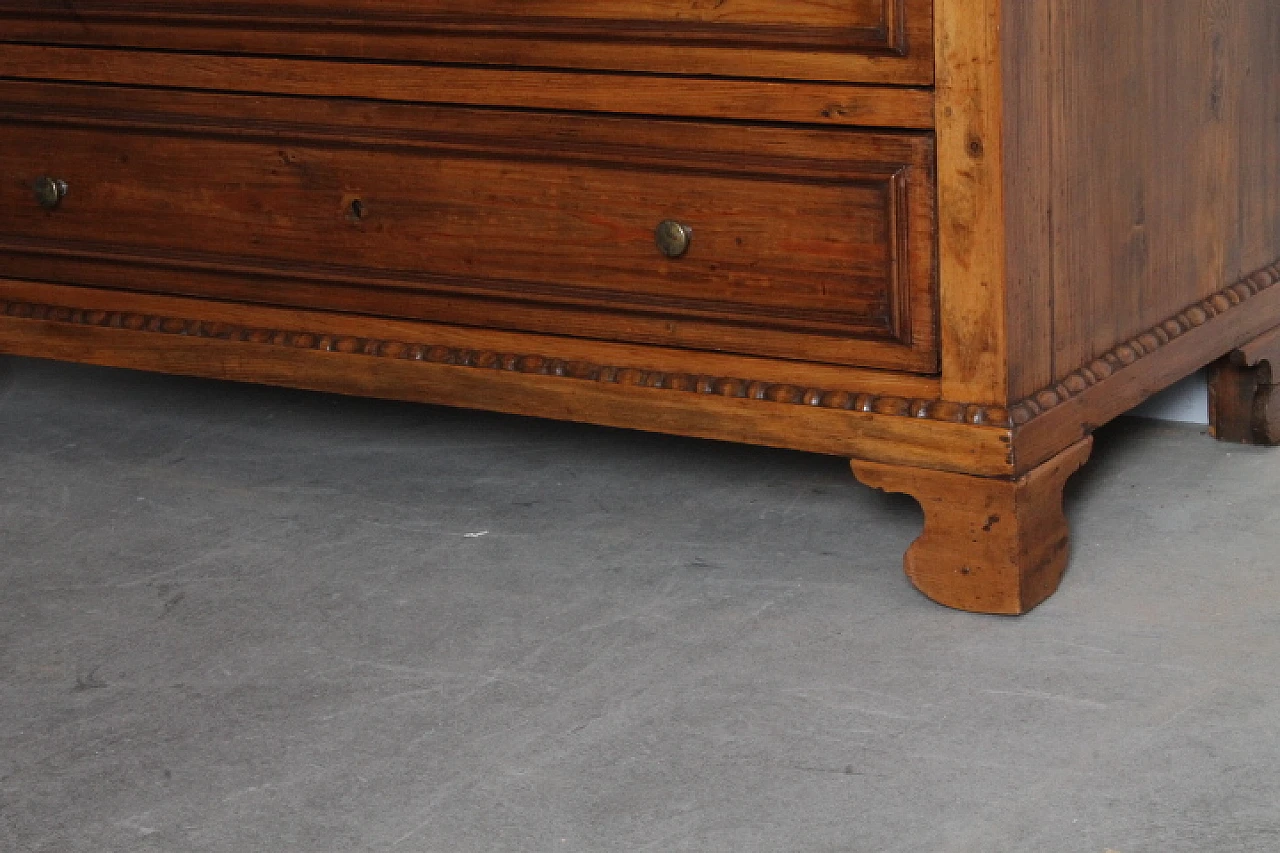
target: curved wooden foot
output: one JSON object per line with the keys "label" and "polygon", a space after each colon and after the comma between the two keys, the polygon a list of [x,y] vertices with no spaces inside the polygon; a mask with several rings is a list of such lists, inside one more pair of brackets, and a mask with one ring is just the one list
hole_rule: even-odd
{"label": "curved wooden foot", "polygon": [[1213,366],[1210,372],[1210,433],[1219,440],[1250,445],[1280,446],[1280,328],[1236,350]]}
{"label": "curved wooden foot", "polygon": [[1057,590],[1068,561],[1068,527],[1062,506],[1064,482],[1087,461],[1093,445],[1089,437],[1015,481],[854,460],[852,466],[856,477],[864,484],[887,491],[909,494],[920,502],[925,512],[925,530],[909,549],[904,560],[907,575],[919,590],[940,604],[964,611],[1008,615],[1025,614],[1045,600]]}

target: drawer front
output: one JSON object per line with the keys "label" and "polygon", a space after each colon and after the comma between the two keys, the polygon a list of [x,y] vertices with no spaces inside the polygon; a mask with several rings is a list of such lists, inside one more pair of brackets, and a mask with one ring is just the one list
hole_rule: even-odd
{"label": "drawer front", "polygon": [[269,3],[238,0],[211,0],[198,4],[158,0],[76,0],[0,0],[0,38],[22,41],[298,55],[317,55],[524,66],[926,85],[933,80],[932,0],[732,0],[702,3],[685,0],[521,0],[431,0],[275,0]]}
{"label": "drawer front", "polygon": [[932,371],[935,367],[933,143],[927,134],[900,135],[538,116],[454,109],[11,84],[0,106],[3,184],[0,188],[0,250],[12,275],[421,319],[820,361]]}

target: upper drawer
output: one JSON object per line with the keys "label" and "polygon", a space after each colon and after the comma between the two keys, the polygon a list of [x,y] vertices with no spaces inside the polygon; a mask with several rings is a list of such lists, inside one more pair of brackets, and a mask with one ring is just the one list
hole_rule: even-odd
{"label": "upper drawer", "polygon": [[0,0],[0,32],[5,40],[309,56],[352,57],[548,68],[590,69],[845,82],[930,85],[933,79],[932,0],[541,0],[535,4],[526,0],[281,0],[207,0],[198,4],[168,0]]}
{"label": "upper drawer", "polygon": [[0,91],[0,266],[12,277],[140,289],[565,335],[927,372],[936,368],[933,148],[931,136],[717,125],[296,99],[9,83]]}

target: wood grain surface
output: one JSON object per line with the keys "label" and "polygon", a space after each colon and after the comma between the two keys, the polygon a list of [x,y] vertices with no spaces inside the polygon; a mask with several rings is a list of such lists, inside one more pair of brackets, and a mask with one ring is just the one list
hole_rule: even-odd
{"label": "wood grain surface", "polygon": [[1010,395],[1018,398],[1059,380],[1180,310],[1280,258],[1280,6],[1271,0],[1169,0],[1019,0],[1005,3],[1005,156],[1010,316]]}
{"label": "wood grain surface", "polygon": [[1002,0],[936,0],[937,119],[940,277],[942,281],[940,298],[943,394],[949,398],[1004,405],[1012,401],[1009,389],[1008,313],[1005,257],[1007,251],[1004,200],[1003,142],[1005,101],[1001,54]]}
{"label": "wood grain surface", "polygon": [[916,587],[935,602],[960,610],[1001,615],[1024,615],[1056,592],[1069,560],[1069,532],[1062,506],[1064,482],[1089,459],[1093,439],[1085,439],[1018,479],[993,479],[859,461],[853,463],[854,473],[864,484],[887,491],[909,494],[920,502],[925,514],[925,531],[909,549],[904,560],[906,573]]}
{"label": "wood grain surface", "polygon": [[1015,405],[1010,412],[1015,429],[1015,468],[1020,473],[1029,471],[1073,443],[1157,393],[1274,327],[1280,312],[1280,262],[1274,263],[1190,306],[1123,343],[1049,387]]}
{"label": "wood grain surface", "polygon": [[198,55],[115,49],[86,50],[69,47],[0,43],[0,76],[28,80],[88,81],[148,87],[161,80],[168,87],[444,104],[492,106],[701,118],[719,118],[851,127],[884,127],[928,130],[934,126],[934,101],[931,89],[832,83],[742,80],[729,78],[699,79],[695,86],[672,75],[596,73],[378,62],[345,63],[337,74],[332,63],[320,59],[213,54]]}
{"label": "wood grain surface", "polygon": [[[6,155],[0,167],[0,246],[13,276],[116,285],[129,267],[163,267],[178,274],[164,287],[202,295],[254,299],[239,283],[256,276],[259,302],[326,308],[326,281],[341,290],[366,285],[364,310],[371,313],[922,372],[936,371],[933,155],[928,135],[841,132],[539,116],[448,108],[12,83],[0,86]],[[694,231],[686,256],[668,259],[655,246],[655,227],[664,220],[679,220]],[[72,189],[56,211],[41,211],[29,187],[43,174],[65,180]],[[223,288],[197,290],[208,278],[180,276],[185,270],[227,274]]]}
{"label": "wood grain surface", "polygon": [[1268,446],[1280,446],[1280,327],[1245,344],[1214,364],[1210,372],[1209,391],[1210,432],[1218,440],[1235,443]]}
{"label": "wood grain surface", "polygon": [[[273,308],[201,299],[151,295],[0,279],[0,352],[21,355],[404,400],[437,403],[795,449],[997,477],[1011,474],[1010,428],[966,420],[963,406],[934,412],[928,399],[919,412],[907,401],[885,400],[886,411],[863,411],[856,393],[828,399],[805,391],[775,400],[746,377],[708,377],[696,371],[705,364],[696,353],[684,362],[692,372],[665,374],[661,382],[652,370],[628,369],[547,355],[555,341],[540,335],[508,335],[509,351],[496,348],[498,333],[334,313]],[[601,353],[600,346],[561,342],[588,356]]]}
{"label": "wood grain surface", "polygon": [[384,59],[545,68],[568,68],[782,79],[925,85],[932,83],[932,0],[737,0],[733,2],[691,3],[686,0],[552,0],[531,4],[525,0],[491,0],[485,3],[439,0],[429,3],[381,0],[291,0],[251,3],[223,0],[194,4],[153,0],[78,0],[72,7],[58,0],[0,0],[0,38],[16,41],[230,53]]}

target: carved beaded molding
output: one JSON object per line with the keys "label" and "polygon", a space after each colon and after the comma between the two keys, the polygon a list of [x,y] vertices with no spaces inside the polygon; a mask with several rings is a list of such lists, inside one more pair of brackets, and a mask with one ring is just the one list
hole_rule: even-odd
{"label": "carved beaded molding", "polygon": [[585,361],[356,336],[280,330],[135,312],[85,309],[0,299],[0,312],[18,318],[303,349],[592,381],[604,384],[624,385],[868,413],[983,425],[1008,426],[1008,412],[1004,408],[812,388],[735,378],[600,365]]}
{"label": "carved beaded molding", "polygon": [[809,388],[798,385],[600,365],[583,361],[355,336],[280,330],[135,312],[88,309],[0,299],[0,312],[17,318],[367,356],[642,387],[918,419],[1009,428],[1020,426],[1064,403],[1190,331],[1280,282],[1280,261],[1194,305],[1147,332],[1116,347],[1087,366],[1007,410],[1002,407]]}
{"label": "carved beaded molding", "polygon": [[1211,319],[1227,312],[1280,282],[1280,262],[1277,262],[1199,302],[1135,338],[1118,345],[1090,364],[1073,372],[1059,382],[1014,405],[1009,412],[1012,427],[1021,426],[1080,395],[1090,388],[1160,349],[1174,340],[1203,325]]}

